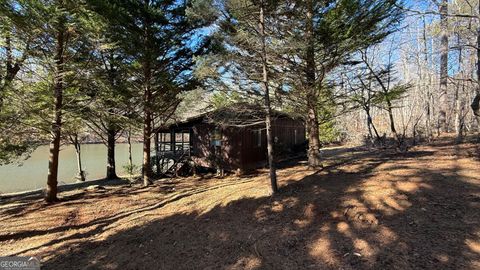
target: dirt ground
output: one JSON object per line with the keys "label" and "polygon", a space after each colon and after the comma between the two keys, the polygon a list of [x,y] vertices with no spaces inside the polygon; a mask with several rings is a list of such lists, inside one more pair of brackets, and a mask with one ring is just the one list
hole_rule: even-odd
{"label": "dirt ground", "polygon": [[457,145],[443,140],[433,145],[417,147],[404,154],[387,151],[369,151],[357,149],[341,148],[326,151],[326,169],[314,172],[299,164],[278,170],[281,195],[270,197],[266,171],[254,176],[217,178],[184,178],[161,182],[146,188],[136,184],[74,191],[60,194],[64,202],[46,206],[39,198],[31,197],[16,198],[2,201],[0,209],[0,255],[39,256],[42,261],[42,269],[480,269],[480,165],[478,148],[468,143]]}

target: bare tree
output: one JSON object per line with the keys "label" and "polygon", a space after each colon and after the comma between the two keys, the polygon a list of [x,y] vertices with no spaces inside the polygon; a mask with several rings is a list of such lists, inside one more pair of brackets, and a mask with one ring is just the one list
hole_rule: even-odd
{"label": "bare tree", "polygon": [[[477,26],[477,42],[476,46],[477,60],[477,81],[476,94],[472,102],[471,107],[476,118],[477,123],[479,132],[480,134],[480,23],[478,23]],[[477,16],[480,16],[480,3],[479,6],[479,15]]]}
{"label": "bare tree", "polygon": [[442,0],[439,6],[440,20],[440,32],[441,30],[440,38],[441,40],[440,59],[440,109],[438,123],[438,131],[448,132],[447,118],[448,98],[447,100],[448,92],[448,60],[449,48],[448,25],[448,0]]}

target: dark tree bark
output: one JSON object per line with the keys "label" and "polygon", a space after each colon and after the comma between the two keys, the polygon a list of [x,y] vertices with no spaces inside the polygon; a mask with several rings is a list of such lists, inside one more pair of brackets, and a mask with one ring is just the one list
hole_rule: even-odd
{"label": "dark tree bark", "polygon": [[128,132],[127,141],[128,147],[128,151],[129,167],[131,171],[133,168],[132,152],[131,135],[131,130],[129,130]]}
{"label": "dark tree bark", "polygon": [[[107,138],[106,142],[107,150],[107,158],[106,179],[117,179],[118,177],[116,173],[115,150],[116,144],[116,140],[115,138],[119,130],[118,126],[111,122],[107,120],[107,124],[102,127],[106,128]],[[117,70],[114,64],[114,55],[112,51],[109,51],[106,57],[110,60],[108,62],[104,60],[104,67],[107,72],[109,78],[109,82],[112,89],[117,89],[117,79],[118,75]],[[109,113],[114,114],[114,105],[110,103],[109,106],[113,107],[109,109]]]}
{"label": "dark tree bark", "polygon": [[370,136],[372,136],[371,131],[372,128],[374,132],[377,140],[378,141],[380,142],[381,141],[381,137],[380,137],[378,132],[373,122],[370,112],[370,108],[368,107],[364,109],[367,115],[367,121],[368,127],[370,134]]}
{"label": "dark tree bark", "polygon": [[[424,83],[424,87],[425,87],[427,92],[426,97],[426,102],[425,106],[426,114],[425,125],[427,140],[430,141],[432,137],[431,112],[431,100],[432,100],[431,96],[432,96],[430,89],[431,81],[431,77],[429,76],[428,75],[429,79],[428,81]],[[428,54],[427,33],[427,26],[425,16],[423,18],[423,33],[422,31],[423,37],[422,39],[423,43],[423,51],[424,61],[425,65],[428,65]],[[424,73],[427,74],[427,72]]]}
{"label": "dark tree bark", "polygon": [[367,118],[367,125],[370,141],[372,145],[373,145],[375,141],[374,138],[372,131],[371,123],[371,119],[368,115]]}
{"label": "dark tree bark", "polygon": [[309,145],[308,150],[308,162],[310,167],[315,168],[322,166],[321,159],[321,152],[320,154],[321,145],[319,135],[319,124],[316,107],[314,108],[317,104],[316,100],[312,95],[307,102],[308,110],[306,127],[307,129]]}
{"label": "dark tree bark", "polygon": [[145,187],[152,183],[151,176],[152,178],[151,161],[151,131],[152,133],[151,124],[152,121],[151,116],[151,112],[149,106],[151,98],[151,93],[150,86],[147,85],[145,88],[144,99],[144,117],[143,140],[143,180]]}
{"label": "dark tree bark", "polygon": [[441,44],[440,55],[440,105],[438,129],[439,132],[448,132],[447,119],[448,97],[447,99],[448,87],[448,55],[449,51],[448,28],[448,0],[442,0],[442,1],[439,7],[440,15]]}
{"label": "dark tree bark", "polygon": [[318,98],[316,86],[316,79],[315,56],[314,43],[313,12],[313,0],[308,0],[307,4],[306,23],[306,37],[307,41],[306,60],[307,96],[307,117],[306,126],[309,140],[308,155],[308,165],[314,168],[322,166],[320,150],[321,147],[319,135],[319,125],[317,109],[318,103]]}
{"label": "dark tree bark", "polygon": [[274,158],[274,145],[272,130],[271,108],[270,99],[267,63],[266,39],[265,32],[264,5],[264,1],[261,1],[260,8],[259,26],[260,30],[262,49],[262,82],[264,90],[264,97],[266,118],[265,119],[266,128],[267,144],[267,150],[269,170],[272,193],[274,194],[278,192],[277,178],[276,173],[276,168]]}
{"label": "dark tree bark", "polygon": [[109,127],[107,131],[107,167],[106,178],[109,179],[117,179],[118,177],[116,174],[115,153],[115,137],[117,132],[115,128],[113,127]]}
{"label": "dark tree bark", "polygon": [[[462,114],[464,114],[463,110],[465,103],[464,105],[463,99],[461,93],[464,93],[465,85],[464,81],[460,81],[455,87],[455,120],[454,125],[456,134],[456,138],[457,144],[463,140],[463,127],[464,127]],[[457,33],[458,56],[458,64],[460,68],[462,66],[463,56],[463,51],[461,45],[461,37]],[[462,70],[460,74],[464,77],[464,71]]]}
{"label": "dark tree bark", "polygon": [[22,64],[26,56],[26,52],[24,52],[24,55],[21,60],[17,61],[14,60],[12,44],[11,43],[11,35],[9,31],[6,31],[5,36],[5,43],[4,48],[6,55],[6,67],[5,74],[0,74],[0,76],[3,76],[3,82],[0,86],[0,112],[3,107],[4,97],[5,91],[12,82],[20,70]]}
{"label": "dark tree bark", "polygon": [[[152,116],[151,108],[152,98],[151,82],[152,76],[152,60],[150,39],[151,31],[150,32],[151,22],[148,14],[144,19],[144,25],[143,29],[144,33],[144,52],[142,64],[144,80],[143,85],[144,89],[143,102],[143,116],[144,120],[143,127],[143,157],[142,170],[144,186],[147,186],[152,183],[151,156],[150,150],[151,152]],[[149,0],[145,0],[144,4],[146,9],[149,9],[150,2]]]}
{"label": "dark tree bark", "polygon": [[[480,133],[480,26],[477,26],[477,81],[477,86],[476,95],[473,100],[471,107],[474,113],[477,123],[479,135]],[[479,6],[479,13],[480,11],[480,4]]]}
{"label": "dark tree bark", "polygon": [[386,99],[387,107],[387,111],[389,116],[390,126],[391,131],[394,136],[397,140],[397,141],[400,145],[402,143],[402,139],[399,136],[396,129],[394,120],[393,111],[393,107],[391,102],[389,98]]}
{"label": "dark tree bark", "polygon": [[[477,124],[477,134],[480,136],[480,86],[479,84],[477,87],[476,93],[471,104],[471,108],[474,114]],[[479,136],[479,140],[480,138]]]}
{"label": "dark tree bark", "polygon": [[479,131],[480,133],[480,92],[477,88],[477,92],[472,102],[471,107],[474,113],[475,117],[476,118]]}
{"label": "dark tree bark", "polygon": [[57,195],[58,175],[58,168],[61,134],[62,118],[63,96],[64,80],[63,82],[64,70],[64,63],[65,27],[65,22],[64,18],[60,18],[56,40],[55,70],[54,79],[55,77],[54,92],[54,119],[51,127],[52,131],[52,136],[49,149],[49,157],[48,170],[47,185],[45,199],[48,202],[53,202],[58,201]]}

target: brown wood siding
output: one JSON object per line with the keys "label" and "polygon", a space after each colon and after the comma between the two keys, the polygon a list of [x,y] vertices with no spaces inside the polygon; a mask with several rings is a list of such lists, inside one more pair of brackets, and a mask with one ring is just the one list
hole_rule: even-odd
{"label": "brown wood siding", "polygon": [[234,170],[241,167],[242,165],[243,140],[245,129],[239,128],[227,128],[222,130],[222,156],[224,163],[224,168],[228,170]]}
{"label": "brown wood siding", "polygon": [[[242,133],[243,137],[242,139],[243,143],[242,149],[241,160],[242,165],[240,169],[247,170],[264,164],[260,163],[265,163],[266,159],[266,134],[264,126],[255,126],[257,127],[245,128]],[[257,145],[257,141],[255,137],[258,136],[255,132],[257,130],[262,130],[261,146],[260,147]]]}
{"label": "brown wood siding", "polygon": [[201,123],[193,126],[192,129],[192,158],[197,165],[207,167],[213,167],[213,148],[211,145],[211,134],[214,129],[212,125]]}
{"label": "brown wood siding", "polygon": [[[218,159],[215,155],[215,147],[211,145],[211,138],[212,134],[215,129],[214,125],[200,122],[192,123],[191,130],[192,158],[196,164],[205,167],[215,167],[215,163],[221,160],[221,166],[227,170],[235,170],[239,168],[243,170],[247,170],[265,165],[267,148],[266,141],[266,131],[264,125],[259,125],[252,127],[238,128],[234,127],[224,128],[222,134],[221,159]],[[274,119],[272,127],[274,139],[276,136],[276,146],[277,154],[285,154],[295,146],[305,143],[306,138],[304,125],[302,121],[292,119],[285,117]],[[261,139],[261,147],[257,145],[258,130],[262,130]],[[295,144],[295,129],[297,133],[297,140]]]}
{"label": "brown wood siding", "polygon": [[223,129],[222,132],[222,143],[220,152],[221,154],[221,159],[216,158],[215,148],[211,143],[211,136],[215,129],[213,125],[203,123],[195,125],[192,129],[193,136],[192,137],[192,147],[193,151],[192,155],[194,160],[198,165],[208,167],[215,167],[215,162],[220,162],[223,169],[232,170],[241,167],[242,139],[243,136],[241,132],[238,132],[238,129],[231,128]]}
{"label": "brown wood siding", "polygon": [[[246,170],[266,165],[266,161],[267,143],[265,125],[260,125],[255,127],[247,128],[243,132],[238,132],[243,135],[242,141],[241,162],[242,166],[241,168]],[[290,150],[296,145],[300,145],[306,142],[305,129],[303,122],[289,118],[276,118],[272,124],[272,131],[274,138],[277,137],[276,142],[276,146],[277,154],[284,154],[283,152]],[[259,129],[262,129],[262,139],[261,147],[257,147],[255,136],[258,136],[254,131]],[[295,144],[295,129],[297,132],[297,141]]]}
{"label": "brown wood siding", "polygon": [[[280,118],[274,120],[273,127],[273,136],[277,138],[277,145],[285,146],[290,148],[296,145],[300,145],[305,143],[306,139],[305,128],[302,122],[300,121],[289,118]],[[295,136],[295,130],[297,134]]]}

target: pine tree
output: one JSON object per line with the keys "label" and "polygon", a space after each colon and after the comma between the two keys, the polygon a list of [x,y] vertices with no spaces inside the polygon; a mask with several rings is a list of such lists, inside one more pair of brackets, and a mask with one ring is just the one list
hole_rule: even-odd
{"label": "pine tree", "polygon": [[[218,97],[228,98],[232,96],[236,99],[258,104],[264,111],[263,121],[265,125],[267,141],[267,155],[272,193],[278,193],[272,127],[272,104],[271,99],[274,94],[273,88],[275,84],[273,76],[279,76],[272,71],[274,63],[277,63],[275,48],[275,42],[271,33],[277,5],[274,1],[229,0],[222,2],[219,8],[224,10],[218,37],[224,49],[208,59],[206,63],[213,63],[219,68],[211,70],[208,64],[204,76],[213,80],[213,84],[217,92],[221,87],[227,91],[222,94],[216,93],[215,97],[218,104]],[[237,94],[230,93],[231,81],[239,87]],[[250,122],[257,122],[261,119],[256,118]],[[246,107],[247,111],[251,109]]]}
{"label": "pine tree", "polygon": [[200,28],[208,26],[215,18],[209,8],[209,1],[199,1],[148,0],[140,1],[133,0],[119,1],[91,1],[98,13],[103,15],[109,23],[121,29],[114,38],[128,57],[133,73],[131,77],[134,82],[134,87],[143,98],[141,102],[143,121],[143,174],[144,184],[148,185],[152,181],[151,150],[152,126],[155,116],[163,115],[164,111],[170,111],[164,106],[178,104],[169,100],[174,99],[179,92],[194,88],[196,82],[192,75],[195,63],[194,56],[208,52],[208,39],[204,38],[198,31]]}
{"label": "pine tree", "polygon": [[36,15],[32,7],[21,7],[17,5],[17,1],[9,1],[0,2],[0,164],[15,162],[26,157],[39,145],[32,141],[30,136],[25,136],[25,129],[17,120],[23,116],[22,112],[13,104],[16,102],[15,90],[15,86],[17,82],[21,81],[19,74],[21,74],[34,56],[39,37],[40,35],[36,27]]}
{"label": "pine tree", "polygon": [[[84,2],[65,0],[58,0],[54,1],[25,1],[21,3],[25,8],[33,8],[38,15],[36,24],[37,30],[43,34],[37,50],[41,52],[37,56],[35,68],[38,72],[29,80],[31,85],[43,85],[49,92],[44,92],[45,98],[39,93],[35,93],[32,97],[39,100],[34,105],[50,105],[46,111],[48,115],[38,110],[32,111],[31,117],[38,119],[32,122],[33,127],[49,133],[50,140],[48,170],[47,185],[45,197],[46,201],[53,202],[58,200],[57,194],[59,158],[60,145],[62,138],[62,126],[67,119],[65,115],[66,111],[74,109],[80,95],[78,91],[80,82],[88,67],[86,64],[90,55],[90,39],[96,24],[96,17],[87,8]],[[51,120],[49,127],[44,124]]]}
{"label": "pine tree", "polygon": [[126,127],[131,125],[133,121],[138,121],[138,112],[137,114],[139,100],[136,98],[133,86],[129,81],[130,73],[130,68],[124,52],[113,40],[116,32],[120,30],[114,26],[106,24],[102,28],[100,34],[95,43],[95,47],[93,61],[94,65],[91,74],[90,83],[85,86],[89,89],[85,89],[91,99],[87,106],[82,109],[83,118],[87,126],[100,138],[107,148],[107,158],[106,179],[114,179],[118,178],[116,171],[115,152],[116,141],[119,135]]}

